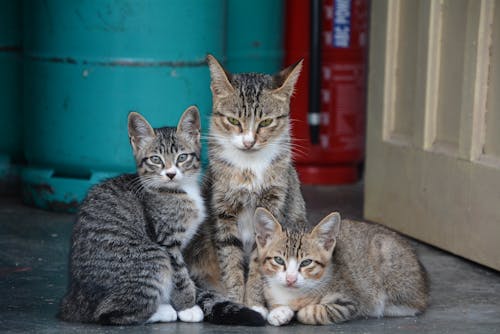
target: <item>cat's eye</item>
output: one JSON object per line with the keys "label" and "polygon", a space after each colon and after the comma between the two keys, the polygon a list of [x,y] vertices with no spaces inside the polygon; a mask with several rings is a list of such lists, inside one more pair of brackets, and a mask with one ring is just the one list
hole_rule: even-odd
{"label": "cat's eye", "polygon": [[259,127],[266,127],[270,125],[273,121],[272,117],[264,120],[259,123]]}
{"label": "cat's eye", "polygon": [[304,267],[309,266],[312,262],[312,260],[311,259],[307,259],[305,260],[304,260],[300,263],[300,267]]}
{"label": "cat's eye", "polygon": [[177,158],[177,162],[180,163],[186,161],[188,158],[188,154],[184,153],[182,154],[180,154]]}
{"label": "cat's eye", "polygon": [[227,117],[228,122],[233,125],[238,126],[240,125],[239,119],[238,121],[236,118],[231,117]]}
{"label": "cat's eye", "polygon": [[285,263],[283,259],[280,257],[276,256],[275,255],[274,260],[278,265],[284,265]]}
{"label": "cat's eye", "polygon": [[149,157],[149,160],[152,162],[150,163],[157,164],[162,164],[162,160],[160,156],[156,155],[152,155],[154,156]]}

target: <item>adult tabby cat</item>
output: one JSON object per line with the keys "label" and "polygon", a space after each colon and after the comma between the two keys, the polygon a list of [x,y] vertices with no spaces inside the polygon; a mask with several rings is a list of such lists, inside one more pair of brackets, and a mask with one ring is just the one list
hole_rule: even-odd
{"label": "adult tabby cat", "polygon": [[426,272],[410,245],[402,238],[392,231],[377,225],[341,219],[339,213],[332,213],[325,218],[309,233],[301,229],[283,229],[273,215],[264,209],[260,208],[255,212],[256,234],[259,267],[264,279],[264,292],[270,312],[267,319],[270,324],[277,326],[288,324],[296,312],[297,320],[306,324],[325,324],[338,323],[361,317],[402,316],[413,316],[424,311],[428,303],[428,281]]}
{"label": "adult tabby cat", "polygon": [[212,55],[207,56],[211,77],[211,89],[213,96],[213,110],[208,141],[209,147],[209,164],[203,189],[206,194],[209,218],[190,248],[186,257],[192,274],[199,281],[220,292],[234,302],[244,303],[265,315],[258,300],[262,294],[257,275],[253,267],[248,268],[249,259],[255,246],[253,216],[256,206],[265,207],[281,221],[295,225],[306,224],[305,204],[301,194],[299,181],[291,159],[290,116],[290,99],[302,65],[301,61],[274,75],[251,73],[231,74],[226,71]]}
{"label": "adult tabby cat", "polygon": [[203,320],[203,312],[195,303],[196,292],[194,283],[189,276],[181,252],[190,240],[205,217],[205,211],[198,184],[200,169],[200,119],[197,107],[190,107],[184,112],[177,126],[153,129],[145,119],[137,113],[131,112],[128,119],[128,131],[137,167],[137,174],[119,176],[93,187],[81,206],[73,232],[72,240],[70,270],[71,279],[69,291],[62,301],[59,314],[62,320],[124,325],[148,322],[165,322],[174,321],[178,318],[183,321],[194,322]]}

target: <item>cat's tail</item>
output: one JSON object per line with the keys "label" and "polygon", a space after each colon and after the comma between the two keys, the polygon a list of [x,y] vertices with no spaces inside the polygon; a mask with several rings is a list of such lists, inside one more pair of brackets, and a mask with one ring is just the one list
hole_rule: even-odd
{"label": "cat's tail", "polygon": [[205,316],[205,320],[211,323],[225,325],[256,326],[265,326],[266,321],[261,314],[249,308],[237,303],[228,300],[221,295],[213,291],[203,290],[199,289],[197,295],[197,303],[202,309]]}

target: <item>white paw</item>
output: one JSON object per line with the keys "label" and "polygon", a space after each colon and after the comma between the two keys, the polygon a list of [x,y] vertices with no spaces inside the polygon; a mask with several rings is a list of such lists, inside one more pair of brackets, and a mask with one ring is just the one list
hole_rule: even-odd
{"label": "white paw", "polygon": [[149,323],[160,322],[172,322],[177,320],[177,313],[173,307],[169,304],[160,304],[156,312],[151,316],[147,322]]}
{"label": "white paw", "polygon": [[264,319],[267,319],[268,313],[269,313],[267,309],[268,308],[266,308],[262,306],[252,306],[251,309],[261,314]]}
{"label": "white paw", "polygon": [[268,322],[272,325],[276,326],[280,326],[286,324],[290,322],[294,315],[294,312],[290,307],[286,306],[280,306],[276,308],[271,310],[267,318]]}
{"label": "white paw", "polygon": [[178,312],[178,316],[181,321],[186,322],[200,322],[203,320],[204,316],[203,312],[199,306],[197,305],[196,305],[192,307]]}

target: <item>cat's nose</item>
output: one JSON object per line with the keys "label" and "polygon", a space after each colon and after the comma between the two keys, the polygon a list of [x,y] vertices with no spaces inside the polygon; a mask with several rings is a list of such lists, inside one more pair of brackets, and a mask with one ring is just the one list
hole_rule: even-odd
{"label": "cat's nose", "polygon": [[295,275],[286,275],[286,282],[288,286],[291,286],[296,283],[297,280],[297,276]]}
{"label": "cat's nose", "polygon": [[255,140],[245,140],[244,139],[243,144],[246,149],[251,149],[255,144]]}
{"label": "cat's nose", "polygon": [[176,175],[176,173],[166,173],[167,177],[172,180]]}

